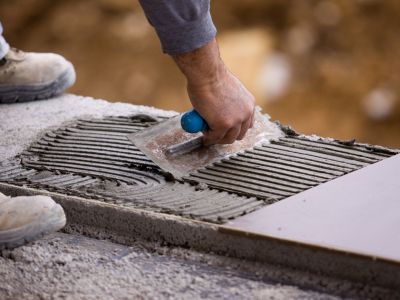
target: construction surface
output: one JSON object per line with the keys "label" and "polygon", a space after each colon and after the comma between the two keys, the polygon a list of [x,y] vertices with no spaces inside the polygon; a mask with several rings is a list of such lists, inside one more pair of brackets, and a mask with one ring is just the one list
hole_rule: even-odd
{"label": "construction surface", "polygon": [[[130,247],[84,237],[77,235],[69,235],[58,233],[50,236],[32,245],[22,247],[0,257],[0,276],[2,282],[0,292],[1,299],[193,299],[274,299],[280,300],[293,299],[340,299],[330,295],[300,289],[296,287],[274,283],[275,279],[269,280],[263,277],[268,272],[251,273],[242,262],[183,250],[177,251],[170,248],[146,244],[136,243]],[[247,266],[256,270],[256,266]],[[271,267],[270,273],[276,270]]]}
{"label": "construction surface", "polygon": [[[75,235],[57,234],[37,243],[3,254],[1,276],[6,285],[2,292],[5,298],[15,299],[24,294],[36,298],[85,298],[107,296],[118,298],[129,298],[139,294],[146,298],[241,298],[284,299],[329,299],[328,294],[318,294],[310,290],[316,290],[345,297],[380,298],[394,299],[400,295],[392,287],[398,280],[399,269],[382,261],[374,262],[361,257],[351,258],[338,254],[304,248],[300,245],[270,240],[261,240],[233,235],[232,229],[215,225],[269,205],[313,187],[396,154],[396,151],[328,140],[306,138],[287,131],[288,135],[276,142],[254,149],[192,174],[181,181],[171,182],[165,179],[161,171],[123,137],[129,133],[174,115],[175,113],[123,104],[113,104],[93,99],[67,95],[59,98],[33,103],[1,106],[1,125],[0,151],[3,162],[0,167],[0,191],[10,195],[48,193],[65,207],[69,223],[65,230],[69,233],[80,233],[121,243],[126,246]],[[251,258],[263,261],[256,263],[170,247],[173,245],[193,248],[206,252],[214,251],[232,256]],[[357,276],[345,276],[344,270],[350,266],[355,267]],[[396,278],[387,281],[380,271],[389,271]],[[272,284],[274,282],[284,283],[284,286]],[[279,262],[287,267],[276,267]],[[346,279],[355,279],[359,282],[351,282]],[[13,278],[18,278],[19,286]],[[290,269],[299,266],[298,270]]]}
{"label": "construction surface", "polygon": [[103,201],[129,207],[148,209],[153,211],[164,212],[216,223],[222,223],[255,210],[265,205],[273,203],[391,156],[396,152],[354,144],[345,146],[342,142],[325,139],[302,137],[290,132],[279,139],[219,161],[214,164],[191,173],[180,181],[168,182],[158,167],[127,139],[127,135],[162,121],[166,118],[151,114],[135,114],[130,116],[116,116],[101,118],[88,118],[70,122],[57,129],[46,132],[25,151],[14,159],[3,162],[0,166],[0,180],[12,184],[49,190]]}

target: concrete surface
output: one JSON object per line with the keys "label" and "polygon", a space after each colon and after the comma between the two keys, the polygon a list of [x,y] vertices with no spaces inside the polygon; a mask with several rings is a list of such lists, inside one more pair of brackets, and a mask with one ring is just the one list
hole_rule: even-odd
{"label": "concrete surface", "polygon": [[[97,201],[20,187],[0,183],[0,191],[10,195],[28,195],[41,194],[50,196],[63,206],[67,214],[68,225],[63,230],[68,233],[81,234],[99,239],[106,239],[116,243],[130,246],[135,244],[139,241],[148,241],[150,249],[157,250],[160,245],[168,245],[172,251],[181,254],[189,253],[192,255],[196,251],[187,249],[196,249],[204,253],[219,253],[225,256],[208,255],[208,260],[212,264],[222,264],[228,267],[243,268],[250,274],[262,274],[260,278],[267,279],[271,281],[309,289],[344,297],[353,297],[363,299],[399,299],[400,291],[393,289],[393,281],[397,281],[398,269],[378,261],[367,262],[363,259],[342,254],[318,249],[308,248],[292,243],[283,243],[279,240],[265,239],[243,232],[233,232],[232,229],[212,224],[185,219],[177,216],[162,214],[136,209],[124,209],[117,206]],[[376,281],[383,278],[385,283],[391,283],[392,288],[376,287]],[[224,256],[240,257],[239,260]],[[327,270],[331,272],[331,276],[326,276]],[[345,278],[356,279],[351,282]],[[256,261],[255,265],[250,261]]]}
{"label": "concrete surface", "polygon": [[137,243],[129,247],[76,235],[56,233],[37,242],[3,254],[0,258],[0,299],[9,299],[277,299],[321,299],[332,300],[340,298],[329,295],[301,289],[293,286],[277,284],[268,280],[263,281],[260,274],[253,274],[236,269],[234,263],[230,266],[218,265],[213,263],[209,256],[188,251],[177,253],[172,249],[164,247],[149,250],[148,245]]}
{"label": "concrete surface", "polygon": [[[236,240],[240,245],[232,251],[247,249],[262,256],[265,250],[256,245],[273,249],[280,257],[277,261],[284,261],[289,252],[280,252],[281,247],[269,241],[263,243],[243,237],[237,240],[233,235],[216,231],[218,227],[159,214],[121,209],[97,201],[57,195],[56,199],[62,203],[72,224],[79,219],[81,226],[67,226],[68,232],[78,232],[122,242],[133,247],[135,253],[115,264],[115,255],[123,257],[127,247],[108,242],[100,242],[96,240],[73,235],[55,235],[34,244],[3,254],[0,271],[0,280],[5,283],[0,290],[5,299],[26,298],[85,299],[106,297],[118,299],[131,298],[136,295],[145,298],[178,298],[182,295],[195,298],[234,298],[236,292],[239,298],[282,299],[331,299],[328,294],[375,299],[396,299],[399,293],[360,283],[353,283],[340,278],[333,278],[292,269],[205,254],[174,247],[161,247],[157,243],[143,245],[137,238],[153,236],[153,241],[162,236],[165,243],[189,247],[186,240],[197,239],[196,243],[206,248],[214,237],[225,236],[226,240],[213,239],[216,249],[228,248]],[[5,105],[0,107],[0,154],[1,160],[9,158],[20,152],[44,131],[81,116],[96,117],[115,114],[122,115],[155,112],[165,115],[173,115],[173,112],[164,112],[149,108],[122,104],[114,104],[85,97],[66,95],[58,98],[26,104]],[[181,260],[174,264],[174,257],[166,255],[161,261],[157,255],[147,255],[153,252],[175,253]],[[314,251],[307,250],[302,263],[307,264],[307,257],[318,256],[321,262],[330,255],[320,255]],[[204,276],[210,269],[198,267],[199,262],[208,261],[215,276]],[[17,193],[42,193],[42,191],[29,191],[23,187],[8,190]],[[192,290],[187,282],[197,282],[199,276],[205,281],[199,280],[199,287]],[[300,290],[299,287],[328,292],[324,294]],[[274,282],[279,282],[297,286],[282,286]],[[232,270],[243,270],[245,274],[237,272],[232,275]],[[118,230],[125,235],[119,241]],[[298,250],[290,245],[283,249]],[[299,250],[298,258],[304,253]],[[149,258],[144,262],[141,258]]]}

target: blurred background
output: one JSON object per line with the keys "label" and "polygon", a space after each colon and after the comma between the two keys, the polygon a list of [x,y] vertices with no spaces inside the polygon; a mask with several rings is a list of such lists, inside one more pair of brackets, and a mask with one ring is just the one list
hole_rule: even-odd
{"label": "blurred background", "polygon": [[[395,147],[400,147],[400,37],[400,0],[323,0],[319,1],[303,0],[213,0],[212,5],[212,15],[217,28],[222,57],[230,68],[256,96],[257,102],[273,119],[290,125],[299,132],[343,139],[355,138],[359,141]],[[191,107],[185,91],[185,81],[169,57],[161,53],[159,42],[154,31],[148,23],[137,1],[130,0],[0,0],[0,19],[3,24],[6,38],[12,46],[28,51],[58,52],[74,63],[77,71],[77,82],[70,92],[109,100],[154,106],[164,109],[182,111]]]}

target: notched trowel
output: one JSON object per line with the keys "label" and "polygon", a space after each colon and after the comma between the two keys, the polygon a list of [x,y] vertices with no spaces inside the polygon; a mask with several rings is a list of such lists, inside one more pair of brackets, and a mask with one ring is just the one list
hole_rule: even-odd
{"label": "notched trowel", "polygon": [[268,142],[273,139],[276,139],[282,136],[282,132],[276,124],[269,121],[269,116],[261,114],[260,110],[258,107],[255,112],[254,123],[253,127],[247,131],[246,135],[243,140],[235,142],[229,145],[221,145],[203,146],[202,141],[202,131],[206,129],[207,125],[197,112],[193,110],[174,117],[128,136],[129,140],[157,165],[165,171],[172,174],[175,178],[179,179],[198,169],[204,167],[229,156]]}

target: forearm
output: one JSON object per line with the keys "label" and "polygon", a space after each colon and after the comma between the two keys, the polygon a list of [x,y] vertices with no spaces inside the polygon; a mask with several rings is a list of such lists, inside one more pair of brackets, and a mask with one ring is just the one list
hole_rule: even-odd
{"label": "forearm", "polygon": [[234,75],[228,71],[220,57],[218,46],[215,38],[216,30],[212,22],[209,9],[210,5],[210,0],[139,0],[150,23],[154,26],[162,44],[163,51],[172,56],[180,69],[187,79],[187,87],[188,95],[193,106],[197,111],[207,122],[208,128],[204,133],[204,144],[227,143],[232,143],[243,138],[248,128],[252,127],[254,110],[254,98]]}
{"label": "forearm", "polygon": [[252,126],[254,109],[254,98],[240,82],[239,80],[228,71],[220,57],[217,43],[214,39],[202,47],[188,53],[173,56],[175,61],[187,79],[187,89],[190,100],[193,106],[197,111],[206,121],[208,125],[208,129],[203,136],[205,144],[226,143],[233,143],[235,140],[243,138],[248,128]]}

